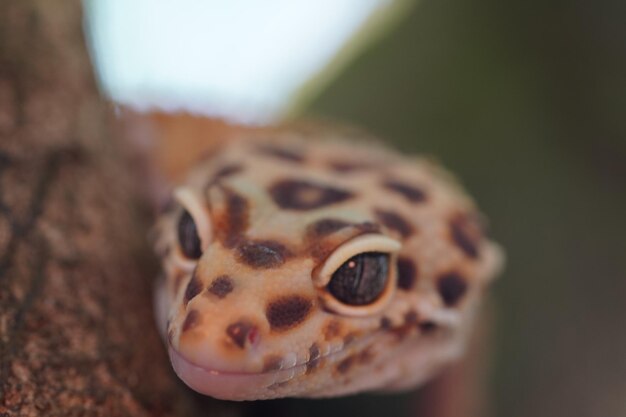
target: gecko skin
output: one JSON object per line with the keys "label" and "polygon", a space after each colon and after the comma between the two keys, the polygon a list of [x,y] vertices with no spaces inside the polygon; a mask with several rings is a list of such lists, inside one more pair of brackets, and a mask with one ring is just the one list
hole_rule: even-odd
{"label": "gecko skin", "polygon": [[452,177],[430,160],[404,156],[375,145],[352,142],[341,133],[286,130],[227,141],[192,169],[187,182],[174,191],[174,202],[158,219],[156,247],[165,271],[156,288],[157,320],[166,340],[172,364],[179,377],[194,390],[220,399],[247,400],[287,397],[329,397],[371,390],[404,390],[426,382],[462,353],[487,284],[499,269],[502,259],[499,248],[483,236],[478,210]]}

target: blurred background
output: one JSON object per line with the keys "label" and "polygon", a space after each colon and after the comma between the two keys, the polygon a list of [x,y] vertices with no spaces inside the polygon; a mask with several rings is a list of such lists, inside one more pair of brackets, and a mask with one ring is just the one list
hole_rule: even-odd
{"label": "blurred background", "polygon": [[[571,1],[423,0],[409,6],[362,1],[361,7],[371,7],[341,35],[320,42],[331,47],[277,98],[255,98],[249,113],[237,115],[236,104],[223,111],[210,103],[193,102],[192,110],[247,121],[272,121],[293,115],[327,117],[360,125],[387,139],[390,144],[406,151],[433,154],[460,177],[490,220],[491,235],[508,251],[506,270],[494,287],[496,315],[491,370],[487,383],[492,396],[492,415],[509,417],[626,416],[626,2],[617,0]],[[414,394],[386,396],[368,395],[323,401],[281,400],[281,407],[291,415],[360,416],[407,415],[415,399]],[[261,69],[272,56],[262,48],[253,55]],[[355,47],[354,40],[367,35],[360,27],[377,33]],[[315,46],[318,33],[314,33],[301,44]],[[304,17],[285,18],[289,30],[298,32],[292,21]],[[104,62],[96,50],[96,59],[102,76]],[[175,107],[184,108],[185,97],[177,97]],[[380,24],[370,25],[373,16],[383,16]],[[302,46],[299,57],[314,53]],[[250,85],[263,84],[263,79],[253,78]],[[288,64],[280,64],[278,69],[267,69],[272,75]],[[352,59],[337,61],[342,52]],[[244,49],[246,41],[232,44]],[[394,12],[380,11],[381,4]],[[304,94],[294,92],[306,85]],[[335,68],[320,78],[326,68]]]}

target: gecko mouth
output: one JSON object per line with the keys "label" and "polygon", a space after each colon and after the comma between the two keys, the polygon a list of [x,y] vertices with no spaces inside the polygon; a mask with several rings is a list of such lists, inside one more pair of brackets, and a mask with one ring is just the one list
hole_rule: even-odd
{"label": "gecko mouth", "polygon": [[253,373],[223,371],[205,368],[197,365],[186,359],[170,346],[169,354],[172,365],[178,377],[186,383],[189,387],[198,392],[216,398],[226,400],[251,400],[265,397],[272,398],[271,391],[267,392],[269,388],[290,380],[306,371],[307,363],[298,365],[288,368],[274,371]]}
{"label": "gecko mouth", "polygon": [[372,334],[348,345],[344,345],[327,353],[288,367],[271,371],[249,372],[227,371],[208,368],[194,363],[186,358],[169,344],[168,349],[170,360],[175,371],[179,378],[195,391],[216,398],[224,400],[243,400],[266,399],[282,396],[277,389],[283,386],[293,379],[305,374],[308,369],[325,366],[320,362],[336,357],[353,350],[357,345],[361,345],[371,339]]}

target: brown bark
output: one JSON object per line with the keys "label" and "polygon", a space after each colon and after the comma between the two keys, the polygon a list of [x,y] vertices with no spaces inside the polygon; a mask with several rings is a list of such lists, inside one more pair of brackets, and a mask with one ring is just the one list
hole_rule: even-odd
{"label": "brown bark", "polygon": [[97,92],[83,38],[80,1],[25,0],[0,2],[0,416],[84,415],[97,416],[207,415],[207,406],[214,415],[234,415],[239,411],[223,402],[199,400],[182,387],[171,371],[152,319],[151,282],[155,269],[146,238],[150,217],[145,202],[140,200],[142,184],[131,171],[114,137],[109,108]]}

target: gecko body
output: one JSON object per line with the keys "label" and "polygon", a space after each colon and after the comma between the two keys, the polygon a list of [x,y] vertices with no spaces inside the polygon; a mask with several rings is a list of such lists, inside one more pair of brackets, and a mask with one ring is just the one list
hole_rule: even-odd
{"label": "gecko body", "polygon": [[451,176],[432,161],[398,154],[375,145],[348,140],[342,131],[306,132],[287,130],[270,134],[253,134],[223,143],[192,170],[187,181],[174,191],[174,202],[158,219],[156,248],[163,265],[163,277],[158,281],[156,293],[157,317],[164,334],[174,370],[194,390],[220,399],[247,400],[286,397],[327,397],[371,390],[403,390],[427,381],[462,353],[486,287],[500,266],[499,247],[484,237],[479,213],[472,201]]}

